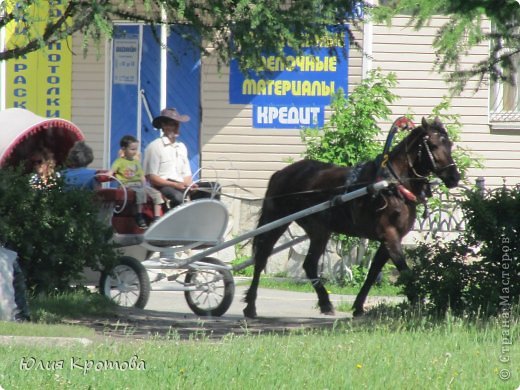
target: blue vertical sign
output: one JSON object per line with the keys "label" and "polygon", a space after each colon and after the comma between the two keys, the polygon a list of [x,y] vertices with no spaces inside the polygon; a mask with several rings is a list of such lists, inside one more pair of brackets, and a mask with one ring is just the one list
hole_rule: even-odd
{"label": "blue vertical sign", "polygon": [[331,104],[331,98],[340,88],[347,93],[348,89],[348,50],[349,44],[348,37],[343,26],[339,29],[331,29],[330,34],[322,38],[319,47],[304,48],[302,53],[297,54],[293,49],[285,47],[283,57],[267,54],[262,56],[265,72],[261,74],[250,72],[246,74],[240,71],[237,59],[232,60],[230,66],[229,100],[230,104],[253,104],[253,128],[277,128],[281,129],[319,127],[324,126],[324,115],[325,107]]}

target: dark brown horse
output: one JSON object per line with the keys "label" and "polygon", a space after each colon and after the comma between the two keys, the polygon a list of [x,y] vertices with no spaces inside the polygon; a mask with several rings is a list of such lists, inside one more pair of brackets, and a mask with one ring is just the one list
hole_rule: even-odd
{"label": "dark brown horse", "polygon": [[[333,232],[379,241],[380,245],[371,264],[367,277],[354,303],[354,315],[362,314],[365,300],[370,289],[386,262],[391,259],[400,272],[409,270],[404,257],[401,241],[414,225],[417,204],[431,195],[428,177],[431,173],[438,176],[449,189],[458,185],[460,175],[451,155],[452,144],[441,121],[437,118],[431,123],[423,118],[421,126],[415,128],[389,153],[387,163],[382,165],[380,158],[355,167],[339,167],[331,164],[310,160],[299,161],[277,172],[271,177],[263,204],[259,221],[259,227],[347,192],[366,186],[384,178],[391,183],[388,188],[375,195],[367,195],[295,221],[304,229],[311,242],[303,266],[318,296],[318,304],[323,314],[335,314],[327,292],[318,276],[318,263]],[[276,242],[287,228],[290,223],[256,236],[253,242],[254,272],[252,283],[245,297],[246,307],[243,314],[252,319],[257,316],[255,303],[260,275]]]}

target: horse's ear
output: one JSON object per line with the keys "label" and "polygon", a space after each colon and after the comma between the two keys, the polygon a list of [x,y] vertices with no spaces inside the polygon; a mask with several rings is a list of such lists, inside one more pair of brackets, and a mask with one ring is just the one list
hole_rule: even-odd
{"label": "horse's ear", "polygon": [[422,119],[421,124],[423,128],[424,128],[428,127],[428,123],[425,117],[422,117]]}
{"label": "horse's ear", "polygon": [[443,127],[443,124],[438,116],[436,116],[434,120],[434,124],[440,127]]}

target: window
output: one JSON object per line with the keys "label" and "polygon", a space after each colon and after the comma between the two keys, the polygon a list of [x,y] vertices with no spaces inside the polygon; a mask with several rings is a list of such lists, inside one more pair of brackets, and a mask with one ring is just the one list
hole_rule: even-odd
{"label": "window", "polygon": [[[490,104],[489,108],[490,112],[489,118],[491,123],[512,122],[520,122],[520,53],[515,53],[510,57],[511,61],[515,66],[516,70],[512,71],[504,69],[504,76],[511,79],[512,83],[497,81],[492,82],[490,88]],[[501,48],[502,54],[506,54],[511,51],[511,47],[505,42],[503,42],[503,38],[499,38],[500,40],[497,44],[496,48]],[[491,30],[494,30],[493,25]],[[510,72],[514,72],[512,75]]]}
{"label": "window", "polygon": [[507,83],[498,81],[491,84],[490,95],[490,122],[520,122],[520,55],[516,55],[514,59],[517,65],[516,73],[511,76],[514,81],[514,85]]}

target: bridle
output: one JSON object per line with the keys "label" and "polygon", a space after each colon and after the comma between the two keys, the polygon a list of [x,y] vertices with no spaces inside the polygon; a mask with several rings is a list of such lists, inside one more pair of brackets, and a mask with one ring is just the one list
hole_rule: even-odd
{"label": "bridle", "polygon": [[[421,156],[424,149],[432,168],[433,172],[438,175],[445,170],[456,165],[454,162],[441,167],[439,167],[439,163],[432,152],[428,141],[430,138],[429,134],[422,137],[422,138],[417,155],[417,159],[421,160]],[[422,178],[426,178],[426,176],[419,174],[416,170],[411,159],[407,149],[406,154],[408,164],[411,169],[416,176]]]}

